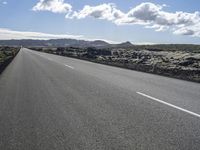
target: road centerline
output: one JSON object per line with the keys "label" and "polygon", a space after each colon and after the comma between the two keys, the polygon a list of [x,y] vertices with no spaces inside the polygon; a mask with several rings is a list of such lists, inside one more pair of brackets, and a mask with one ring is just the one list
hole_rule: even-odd
{"label": "road centerline", "polygon": [[73,69],[75,68],[69,65],[65,64],[65,66],[69,68]]}
{"label": "road centerline", "polygon": [[188,110],[177,106],[172,104],[159,99],[148,95],[141,92],[136,92],[136,93],[145,97],[149,99],[153,100],[162,104],[164,104],[171,107],[179,110],[189,114],[200,118],[200,114],[198,114],[194,112]]}

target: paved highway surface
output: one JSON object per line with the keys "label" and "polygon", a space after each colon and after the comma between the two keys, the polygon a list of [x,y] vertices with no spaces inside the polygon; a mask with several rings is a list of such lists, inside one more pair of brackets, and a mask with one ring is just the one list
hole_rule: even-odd
{"label": "paved highway surface", "polygon": [[23,48],[12,62],[0,76],[0,150],[148,150],[200,150],[200,84],[139,72],[103,65],[75,59],[43,53],[33,51]]}

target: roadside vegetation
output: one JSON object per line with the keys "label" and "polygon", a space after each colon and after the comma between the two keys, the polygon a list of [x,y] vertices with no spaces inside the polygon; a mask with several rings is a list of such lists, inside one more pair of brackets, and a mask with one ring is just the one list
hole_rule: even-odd
{"label": "roadside vegetation", "polygon": [[0,47],[0,73],[4,70],[6,66],[10,63],[17,54],[19,52],[19,48],[17,47]]}
{"label": "roadside vegetation", "polygon": [[136,70],[151,73],[172,77],[191,81],[200,82],[200,46],[194,45],[140,45],[142,46],[119,47],[101,48],[87,47],[89,48],[67,47],[60,47],[56,48],[44,47],[31,48],[31,49],[43,52],[77,58],[87,60],[94,62],[115,66]]}

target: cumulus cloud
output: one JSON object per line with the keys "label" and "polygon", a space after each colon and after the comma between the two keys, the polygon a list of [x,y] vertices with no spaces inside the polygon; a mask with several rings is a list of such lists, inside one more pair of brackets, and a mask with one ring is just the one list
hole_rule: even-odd
{"label": "cumulus cloud", "polygon": [[82,19],[88,17],[93,17],[99,19],[113,20],[120,18],[121,18],[125,15],[119,10],[115,8],[117,7],[113,4],[109,3],[107,4],[103,4],[96,6],[91,6],[87,5],[81,10],[77,12],[76,10],[71,17],[67,16],[65,17],[68,18],[73,18]]}
{"label": "cumulus cloud", "polygon": [[2,28],[0,28],[0,40],[15,39],[39,39],[44,40],[51,39],[68,38],[76,39],[80,38],[84,38],[83,37],[82,35],[75,35],[61,34],[57,35],[59,34],[51,34],[38,32],[34,32],[20,31],[16,31],[8,29]]}
{"label": "cumulus cloud", "polygon": [[34,11],[49,11],[55,13],[70,13],[72,9],[72,6],[69,4],[64,2],[64,0],[41,0],[31,9]]}
{"label": "cumulus cloud", "polygon": [[92,17],[98,19],[104,19],[112,22],[116,24],[117,25],[132,25],[136,24],[138,25],[142,25],[146,28],[151,28],[158,32],[169,30],[175,34],[188,35],[200,37],[200,12],[197,11],[192,13],[184,12],[181,11],[173,12],[164,11],[164,8],[168,6],[166,4],[160,5],[149,2],[145,2],[140,4],[135,7],[134,7],[127,12],[122,12],[121,10],[117,9],[116,5],[108,3],[109,4],[103,4],[95,6],[91,6],[87,5],[83,7],[83,9],[78,11],[74,11],[71,15],[67,15],[66,18],[70,18],[83,19],[87,17]]}
{"label": "cumulus cloud", "polygon": [[162,6],[153,4],[151,3],[143,3],[139,5],[132,9],[127,13],[128,17],[133,18],[144,21],[144,22],[147,21],[151,21],[156,19],[157,15],[162,8]]}
{"label": "cumulus cloud", "polygon": [[184,12],[179,11],[174,13],[165,11],[163,9],[164,5],[158,5],[151,3],[147,2],[149,3],[142,3],[134,8],[133,8],[126,14],[126,18],[117,21],[117,24],[141,24],[145,25],[145,27],[154,29],[157,31],[173,30],[177,30],[172,33],[186,35],[200,36],[199,32],[200,24],[200,17],[199,12],[190,13]]}
{"label": "cumulus cloud", "polygon": [[161,5],[149,2],[145,2],[138,5],[132,8],[128,12],[124,12],[118,9],[115,4],[111,3],[106,3],[95,6],[85,5],[81,10],[77,11],[73,11],[70,4],[64,2],[64,0],[40,0],[33,8],[34,11],[50,11],[54,13],[66,13],[66,18],[71,19],[83,19],[89,17],[97,19],[103,19],[111,22],[117,25],[135,25],[135,24],[144,26],[145,28],[149,28],[153,29],[158,32],[162,32],[167,30],[175,34],[184,35],[188,35],[193,36],[200,37],[200,12],[198,11],[191,13],[180,11],[172,12],[164,11],[165,7],[170,7],[165,4]]}

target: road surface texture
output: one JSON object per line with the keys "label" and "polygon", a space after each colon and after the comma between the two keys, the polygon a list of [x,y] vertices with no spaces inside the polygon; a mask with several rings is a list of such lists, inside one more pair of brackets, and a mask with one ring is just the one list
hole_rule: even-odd
{"label": "road surface texture", "polygon": [[108,66],[70,58],[32,51],[24,48],[19,53],[12,62],[0,76],[0,150],[200,150],[200,84],[134,71]]}

